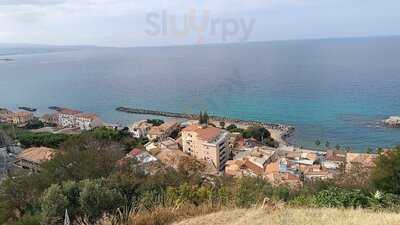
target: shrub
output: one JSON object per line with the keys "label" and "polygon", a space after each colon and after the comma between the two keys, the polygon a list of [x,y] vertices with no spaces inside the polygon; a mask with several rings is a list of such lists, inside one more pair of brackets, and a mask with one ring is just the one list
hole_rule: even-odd
{"label": "shrub", "polygon": [[163,120],[159,119],[148,119],[147,122],[148,123],[152,124],[154,126],[159,126],[163,124],[165,122]]}
{"label": "shrub", "polygon": [[15,225],[41,225],[40,220],[40,216],[38,215],[34,215],[34,216],[27,214],[25,215],[17,221],[12,224]]}
{"label": "shrub", "polygon": [[27,148],[32,147],[40,147],[42,146],[52,148],[57,148],[71,136],[71,135],[62,134],[42,133],[34,133],[26,131],[21,131],[17,133],[17,138],[23,146],[23,147]]}
{"label": "shrub", "polygon": [[110,189],[105,186],[102,180],[86,180],[81,182],[81,191],[79,199],[82,211],[83,211],[89,221],[93,223],[99,219],[105,214],[109,214],[111,215],[116,212],[117,209],[123,205],[123,199],[121,195],[118,191],[114,189]]}
{"label": "shrub", "polygon": [[325,190],[321,191],[314,196],[314,205],[321,207],[345,207],[343,208],[351,207],[355,208],[360,207],[364,208],[370,206],[370,201],[368,196],[363,193],[359,190],[349,190],[337,188],[332,188]]}
{"label": "shrub", "polygon": [[67,197],[63,194],[62,188],[59,184],[54,184],[48,188],[44,193],[41,199],[42,219],[42,220],[44,224],[48,224],[50,225],[59,223],[63,219],[64,211],[68,205],[68,201]]}
{"label": "shrub", "polygon": [[373,171],[372,176],[372,180],[376,188],[380,189],[379,190],[395,194],[400,194],[400,148],[396,148],[398,149],[381,154],[376,162],[376,167]]}
{"label": "shrub", "polygon": [[271,197],[272,193],[272,186],[264,180],[260,178],[247,177],[243,177],[238,179],[236,183],[235,192],[235,202],[238,207],[249,207],[253,205],[262,203],[266,197]]}

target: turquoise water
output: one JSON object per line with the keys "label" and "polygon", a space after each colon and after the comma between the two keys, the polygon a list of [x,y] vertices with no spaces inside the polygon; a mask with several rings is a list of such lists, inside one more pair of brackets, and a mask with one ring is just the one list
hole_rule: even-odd
{"label": "turquoise water", "polygon": [[218,115],[272,122],[287,123],[297,127],[293,142],[306,147],[314,147],[315,140],[329,141],[333,147],[337,144],[363,150],[369,147],[389,147],[400,143],[400,130],[384,128],[379,121],[391,115],[400,115],[400,38],[390,38],[378,38],[296,41],[181,47],[147,48],[86,48],[29,54],[29,49],[23,54],[12,54],[13,51],[0,49],[0,54],[16,60],[11,62],[0,62],[0,106],[14,108],[18,106],[29,106],[38,108],[41,113],[50,105],[64,106],[97,113],[110,122],[128,123],[143,117],[120,113],[114,110],[117,106],[139,107],[169,111],[196,113],[207,108],[210,113]]}

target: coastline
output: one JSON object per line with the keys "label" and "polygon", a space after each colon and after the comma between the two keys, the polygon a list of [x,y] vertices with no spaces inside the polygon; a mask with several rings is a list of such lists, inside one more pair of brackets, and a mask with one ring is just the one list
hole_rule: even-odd
{"label": "coastline", "polygon": [[[272,138],[278,142],[280,146],[282,145],[286,147],[290,145],[287,140],[293,133],[296,127],[285,124],[269,123],[258,121],[241,119],[209,115],[210,121],[219,126],[219,122],[224,122],[226,126],[233,124],[237,125],[239,127],[244,128],[255,125],[264,127],[270,131]],[[172,118],[195,120],[199,118],[197,114],[180,113],[152,110],[136,108],[119,107],[115,109],[117,111],[125,113],[133,114],[150,115],[167,117]]]}

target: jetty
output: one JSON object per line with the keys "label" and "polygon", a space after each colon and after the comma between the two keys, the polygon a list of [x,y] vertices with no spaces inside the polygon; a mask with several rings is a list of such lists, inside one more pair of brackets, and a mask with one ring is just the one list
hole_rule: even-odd
{"label": "jetty", "polygon": [[[294,132],[295,128],[291,126],[283,124],[269,123],[258,121],[250,120],[246,120],[231,118],[219,116],[214,116],[210,115],[209,117],[211,121],[212,120],[224,122],[227,124],[239,124],[247,126],[251,126],[254,125],[258,126],[262,126],[268,129],[272,129],[279,130],[283,132],[283,137],[288,137]],[[166,117],[179,118],[193,120],[199,119],[199,115],[195,114],[183,113],[170,112],[154,110],[135,108],[119,107],[115,109],[120,112],[135,114],[150,115]]]}
{"label": "jetty", "polygon": [[24,107],[18,107],[18,109],[19,109],[31,112],[35,112],[38,110],[35,108],[28,107],[22,106]]}

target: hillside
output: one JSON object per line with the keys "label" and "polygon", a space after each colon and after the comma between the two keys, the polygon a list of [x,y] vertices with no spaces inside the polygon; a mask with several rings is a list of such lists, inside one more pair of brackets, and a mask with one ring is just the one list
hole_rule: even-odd
{"label": "hillside", "polygon": [[361,225],[396,225],[400,224],[400,214],[392,213],[378,213],[365,210],[351,210],[329,209],[288,209],[278,210],[271,212],[261,209],[251,209],[247,210],[243,209],[236,209],[238,210],[224,211],[204,216],[198,217],[176,223],[173,225],[255,225]]}

